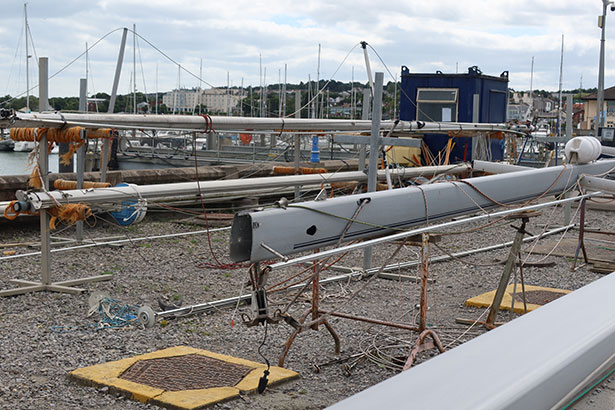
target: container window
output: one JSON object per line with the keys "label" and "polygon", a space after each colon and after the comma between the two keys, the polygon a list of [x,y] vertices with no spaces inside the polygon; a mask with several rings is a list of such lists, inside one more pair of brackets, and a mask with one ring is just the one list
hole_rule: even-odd
{"label": "container window", "polygon": [[456,122],[458,117],[457,115],[458,111],[457,104],[458,89],[432,88],[423,88],[417,90],[417,120],[424,121],[447,122]]}

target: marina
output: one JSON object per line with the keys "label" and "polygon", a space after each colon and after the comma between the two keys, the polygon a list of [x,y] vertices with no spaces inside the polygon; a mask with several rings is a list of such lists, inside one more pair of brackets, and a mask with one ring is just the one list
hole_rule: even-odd
{"label": "marina", "polygon": [[[603,0],[597,89],[564,90],[564,72],[595,67],[565,62],[564,33],[542,43],[553,22],[520,37],[504,18],[498,31],[460,13],[453,29],[440,4],[424,12],[453,43],[466,38],[451,49],[428,25],[404,20],[415,14],[396,4],[396,19],[373,8],[373,32],[358,29],[359,15],[328,25],[300,5],[292,14],[282,3],[272,2],[275,12],[247,3],[239,26],[255,39],[240,38],[207,20],[198,4],[174,8],[153,4],[142,10],[143,16],[165,15],[168,21],[145,22],[124,4],[116,6],[137,22],[99,35],[97,26],[78,49],[62,34],[66,53],[40,46],[37,33],[57,25],[48,6],[23,4],[18,18],[7,18],[7,32],[20,37],[11,67],[0,65],[7,82],[7,96],[0,98],[0,373],[0,402],[8,408],[201,409],[390,409],[471,410],[615,410],[615,323],[612,294],[615,290],[615,206],[615,87],[604,87],[615,79],[605,67],[605,19],[613,3]],[[438,54],[400,39],[381,24],[383,16],[398,30],[411,25]],[[545,91],[545,79],[557,76],[540,62],[556,48],[559,59],[559,90]],[[533,38],[538,68],[532,55],[529,73],[519,61],[527,56],[507,42]],[[300,53],[284,42],[263,37],[262,31],[278,31],[304,46]],[[116,13],[104,4],[74,7],[84,13]],[[342,53],[340,44],[368,32],[373,41],[358,41]],[[588,17],[563,4],[560,20],[573,13],[577,22]],[[317,54],[307,56],[304,42],[317,40]],[[583,32],[574,24],[572,50]],[[495,16],[504,6],[481,5]],[[341,8],[331,4],[332,18],[342,18]],[[190,48],[209,51],[205,62]],[[260,21],[250,16],[254,11],[266,12]],[[506,11],[526,28],[516,11]]]}

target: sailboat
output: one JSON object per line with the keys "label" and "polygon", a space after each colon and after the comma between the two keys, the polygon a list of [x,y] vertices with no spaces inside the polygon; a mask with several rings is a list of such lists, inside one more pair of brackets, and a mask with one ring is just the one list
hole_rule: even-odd
{"label": "sailboat", "polygon": [[4,130],[0,130],[1,131],[0,136],[0,151],[13,151],[14,145],[14,144],[13,140],[8,137],[9,136],[4,133]]}

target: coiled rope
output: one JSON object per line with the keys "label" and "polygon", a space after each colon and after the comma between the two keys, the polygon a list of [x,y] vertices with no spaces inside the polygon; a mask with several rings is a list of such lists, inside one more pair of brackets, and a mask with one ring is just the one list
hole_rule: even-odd
{"label": "coiled rope", "polygon": [[[69,151],[60,157],[60,162],[65,165],[69,165],[72,157],[79,148],[89,139],[95,138],[96,139],[111,138],[113,130],[108,128],[94,129],[89,129],[84,132],[84,127],[70,127],[68,128],[12,128],[10,131],[10,138],[14,141],[19,141],[40,142],[41,138],[46,135],[48,142],[48,152],[50,152],[54,143],[69,143]],[[34,164],[34,156],[29,157],[29,165],[33,168],[29,183],[30,186],[37,189],[41,189],[42,185],[40,175],[38,164]],[[85,134],[85,138],[81,137]]]}
{"label": "coiled rope", "polygon": [[87,323],[82,325],[73,326],[59,325],[50,327],[51,331],[57,333],[67,333],[77,331],[95,331],[113,328],[118,328],[137,323],[137,316],[139,307],[135,305],[124,304],[117,300],[107,297],[100,299],[96,305],[92,306],[88,313],[88,317],[96,315],[98,319],[98,324]]}

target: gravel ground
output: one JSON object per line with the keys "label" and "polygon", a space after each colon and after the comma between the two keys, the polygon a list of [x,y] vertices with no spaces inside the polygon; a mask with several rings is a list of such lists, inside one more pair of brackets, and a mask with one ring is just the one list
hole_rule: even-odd
{"label": "gravel ground", "polygon": [[[53,254],[52,279],[59,281],[101,274],[113,274],[113,280],[86,285],[88,292],[78,295],[41,292],[0,299],[0,406],[14,409],[61,408],[143,409],[152,407],[97,388],[81,386],[67,379],[67,373],[73,369],[128,357],[178,345],[185,345],[262,362],[258,349],[264,338],[263,327],[247,327],[241,324],[241,312],[230,308],[169,321],[165,327],[160,322],[149,328],[137,326],[96,331],[89,330],[96,320],[87,317],[89,292],[101,291],[125,304],[157,306],[158,297],[182,298],[184,305],[206,302],[247,293],[247,269],[222,269],[205,267],[214,263],[206,235],[201,235],[129,243],[122,246],[106,246]],[[367,351],[370,356],[345,362],[352,368],[348,374],[343,364],[321,365],[336,358],[332,339],[324,329],[302,333],[296,340],[286,360],[286,366],[300,373],[300,378],[268,389],[263,395],[249,395],[214,408],[253,409],[308,409],[323,408],[396,374],[400,361],[406,359],[415,335],[390,328],[342,319],[333,318],[329,320],[342,339],[341,359]],[[455,261],[430,264],[430,276],[438,280],[430,286],[428,323],[437,329],[445,344],[453,346],[479,334],[481,330],[473,330],[462,336],[465,327],[455,324],[456,317],[477,319],[484,310],[463,307],[467,298],[496,288],[503,266],[494,264],[495,259],[504,259],[509,251],[505,249],[468,257],[463,261],[489,266],[475,266]],[[419,284],[413,282],[378,279],[374,280],[341,310],[347,313],[412,324],[418,319]],[[120,236],[133,238],[203,229],[200,225],[185,222],[185,216],[156,214],[135,227],[123,228],[114,226],[102,218],[86,230],[86,239]],[[601,277],[583,267],[572,273],[568,258],[546,257],[556,266],[524,268],[526,283],[574,290]],[[469,234],[444,236],[439,245],[451,252],[481,247],[511,240],[515,232],[508,222]],[[40,280],[40,262],[38,256],[0,261],[0,275],[4,288],[9,288],[8,279]],[[354,279],[320,287],[322,309],[329,309],[343,303],[368,281]],[[28,223],[0,223],[0,244],[38,240],[38,224],[34,221]],[[262,352],[274,365],[292,329],[284,323],[269,326]],[[396,244],[380,245],[374,251],[374,264],[417,259],[418,248],[407,246],[392,260]],[[532,218],[526,230],[539,233],[546,224],[562,223],[562,211],[545,210],[541,217]],[[228,262],[228,231],[211,233],[211,247],[220,261]],[[605,211],[588,210],[586,225],[597,228],[609,226],[613,216]],[[271,309],[282,308],[294,294],[287,292],[269,292]],[[308,293],[289,311],[296,318],[310,306]],[[338,264],[349,267],[360,265],[360,253],[346,255]],[[269,283],[275,283],[300,269],[292,268],[271,274]],[[36,249],[20,246],[0,249],[28,253]],[[56,235],[69,238],[74,236],[73,228]],[[497,320],[509,321],[509,312],[502,312]],[[408,275],[418,274],[417,268],[401,271]],[[322,277],[339,274],[327,270]],[[432,246],[432,256],[441,253]],[[321,364],[320,372],[316,372],[314,364]],[[425,353],[419,360],[429,359]]]}

